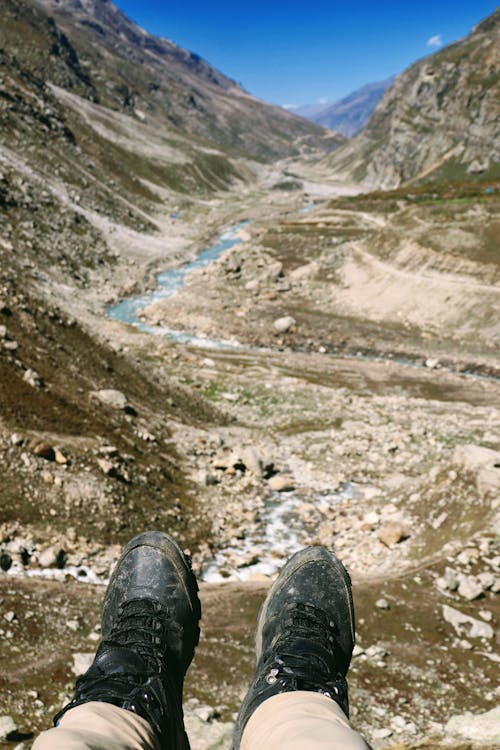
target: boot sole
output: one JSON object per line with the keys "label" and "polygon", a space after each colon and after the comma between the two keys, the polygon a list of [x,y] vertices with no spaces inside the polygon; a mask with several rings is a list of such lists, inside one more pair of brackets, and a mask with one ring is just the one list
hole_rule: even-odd
{"label": "boot sole", "polygon": [[262,655],[262,635],[267,616],[268,607],[275,594],[287,583],[293,574],[303,566],[311,562],[326,560],[332,564],[342,583],[348,604],[351,633],[353,644],[355,639],[355,623],[351,581],[349,574],[340,560],[331,552],[322,547],[317,546],[303,549],[293,555],[287,562],[280,572],[278,577],[271,587],[259,613],[257,625],[255,645],[257,663]]}
{"label": "boot sole", "polygon": [[[136,536],[127,543],[116,565],[108,586],[108,590],[112,587],[120,564],[130,552],[138,547],[145,546],[153,547],[164,553],[173,565],[190,605],[193,615],[193,619],[196,624],[193,629],[193,647],[188,656],[188,664],[192,659],[196,648],[199,642],[200,632],[199,622],[201,618],[201,605],[198,594],[199,589],[197,581],[192,569],[190,561],[186,556],[176,541],[166,533],[158,531],[146,531]],[[106,600],[103,610],[105,610]]]}

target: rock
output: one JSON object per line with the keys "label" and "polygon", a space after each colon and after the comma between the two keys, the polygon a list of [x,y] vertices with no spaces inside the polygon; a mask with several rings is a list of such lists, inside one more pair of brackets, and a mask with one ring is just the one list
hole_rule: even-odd
{"label": "rock", "polygon": [[443,577],[438,578],[436,582],[439,588],[443,590],[456,591],[459,585],[459,578],[453,569],[446,567],[445,572]]}
{"label": "rock", "polygon": [[380,541],[387,546],[390,547],[407,539],[410,535],[408,529],[404,524],[394,521],[396,522],[387,523],[378,530],[377,536]]}
{"label": "rock", "polygon": [[99,467],[103,472],[107,476],[113,477],[117,475],[117,468],[113,462],[107,459],[97,458],[97,463]]}
{"label": "rock", "polygon": [[41,568],[45,568],[56,567],[60,569],[64,567],[66,555],[65,551],[58,546],[51,546],[38,553],[38,563]]}
{"label": "rock", "polygon": [[495,578],[492,572],[481,572],[477,577],[477,579],[481,585],[484,591],[490,589],[494,586],[495,582]]}
{"label": "rock", "polygon": [[73,659],[72,672],[77,677],[85,673],[91,665],[93,661],[95,656],[95,652],[77,652],[72,655]]}
{"label": "rock", "polygon": [[271,477],[268,481],[269,487],[274,491],[281,492],[292,491],[294,488],[294,484],[293,480],[289,477],[282,475],[276,475]]}
{"label": "rock", "polygon": [[296,320],[291,316],[284,316],[279,318],[274,321],[273,326],[276,332],[281,333],[285,333],[289,331],[292,327],[296,325]]}
{"label": "rock", "polygon": [[471,601],[483,595],[483,587],[479,581],[473,576],[460,575],[459,578],[458,594],[467,600]]}
{"label": "rock", "polygon": [[43,379],[35,370],[31,369],[27,369],[24,373],[23,380],[33,387],[38,388],[43,387],[44,383]]}
{"label": "rock", "polygon": [[494,637],[494,632],[492,627],[487,623],[473,618],[447,605],[442,605],[444,619],[452,625],[458,636],[465,635],[471,638],[485,638],[490,639]]}
{"label": "rock", "polygon": [[15,619],[16,621],[17,617],[14,611],[9,611],[4,614],[4,618],[7,622],[12,623]]}
{"label": "rock", "polygon": [[496,707],[482,714],[473,714],[468,712],[464,714],[453,716],[447,723],[445,729],[445,735],[459,737],[464,740],[487,745],[498,745],[500,742],[500,707]]}
{"label": "rock", "polygon": [[18,728],[12,717],[8,715],[2,715],[0,718],[0,741],[6,740],[8,741],[11,737],[14,738],[15,734],[18,732]]}
{"label": "rock", "polygon": [[217,712],[210,706],[205,704],[201,704],[193,708],[193,713],[203,721],[208,722],[216,716]]}
{"label": "rock", "polygon": [[380,728],[372,731],[371,735],[374,740],[377,740],[386,739],[392,736],[393,733],[391,729],[387,728]]}
{"label": "rock", "polygon": [[8,571],[12,565],[12,558],[9,553],[8,553],[4,551],[0,555],[0,569],[4,571]]}
{"label": "rock", "polygon": [[60,450],[56,448],[54,451],[55,459],[56,463],[61,464],[59,465],[64,465],[68,463],[68,459]]}
{"label": "rock", "polygon": [[370,511],[363,516],[363,523],[364,523],[372,527],[376,526],[379,522],[380,518],[379,514],[375,511]]}
{"label": "rock", "polygon": [[493,615],[491,611],[487,610],[480,610],[479,613],[480,617],[487,622],[491,622],[492,618],[493,620]]}
{"label": "rock", "polygon": [[375,605],[376,607],[383,610],[386,610],[390,609],[390,605],[388,601],[383,598],[376,600]]}
{"label": "rock", "polygon": [[79,628],[79,624],[77,620],[68,620],[66,623],[68,629],[72,631],[72,632],[76,632]]}
{"label": "rock", "polygon": [[33,454],[46,460],[51,461],[55,461],[55,453],[54,449],[50,445],[43,443],[38,443],[34,445],[32,450]]}
{"label": "rock", "polygon": [[471,444],[467,445],[456,446],[453,456],[453,462],[467,471],[473,472],[476,476],[476,482],[478,490],[481,494],[493,493],[500,490],[500,452],[480,446]]}
{"label": "rock", "polygon": [[220,483],[220,478],[215,474],[207,472],[206,471],[203,475],[203,483],[207,486],[214,486]]}
{"label": "rock", "polygon": [[241,459],[247,470],[251,471],[254,475],[259,476],[261,475],[263,466],[263,462],[259,454],[255,448],[251,446],[246,446],[241,452]]}
{"label": "rock", "polygon": [[230,750],[234,725],[230,723],[215,721],[208,723],[204,721],[191,710],[185,710],[184,720],[191,747],[197,750]]}
{"label": "rock", "polygon": [[19,446],[23,444],[24,440],[23,436],[21,434],[17,433],[12,433],[11,437],[10,435],[10,440],[11,444],[15,446]]}
{"label": "rock", "polygon": [[432,358],[428,358],[425,362],[425,366],[430,369],[437,369],[440,365],[440,363],[438,359]]}
{"label": "rock", "polygon": [[356,643],[353,650],[352,655],[353,658],[356,658],[364,654],[365,654],[365,649],[364,649]]}
{"label": "rock", "polygon": [[267,279],[271,281],[276,281],[283,276],[283,264],[279,261],[275,261],[268,266],[265,274]]}
{"label": "rock", "polygon": [[7,335],[7,329],[5,325],[0,325],[0,339],[5,339]]}
{"label": "rock", "polygon": [[104,389],[96,391],[91,391],[88,396],[93,400],[97,400],[102,404],[111,408],[119,410],[125,410],[128,405],[127,397],[121,391],[114,389]]}

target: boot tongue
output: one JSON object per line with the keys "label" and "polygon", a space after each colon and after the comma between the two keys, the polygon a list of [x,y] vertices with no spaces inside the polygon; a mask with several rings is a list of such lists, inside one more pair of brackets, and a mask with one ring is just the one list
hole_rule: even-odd
{"label": "boot tongue", "polygon": [[116,645],[105,641],[102,644],[95,658],[94,665],[104,674],[120,674],[143,675],[148,673],[148,667],[144,659],[137,653],[129,648]]}

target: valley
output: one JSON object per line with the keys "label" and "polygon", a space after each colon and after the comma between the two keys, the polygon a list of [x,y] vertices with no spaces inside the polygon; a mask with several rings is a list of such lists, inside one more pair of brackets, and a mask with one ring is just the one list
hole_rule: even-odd
{"label": "valley", "polygon": [[[0,738],[0,748],[29,749],[33,738],[71,693],[74,676],[84,671],[99,640],[99,618],[104,586],[126,540],[148,527],[171,532],[190,556],[200,581],[203,610],[202,640],[186,685],[186,717],[193,750],[229,749],[232,723],[253,668],[253,626],[265,592],[290,553],[309,543],[333,547],[352,573],[359,635],[350,675],[352,721],[376,748],[493,748],[498,665],[500,434],[500,259],[498,248],[500,201],[494,153],[489,168],[431,173],[427,159],[404,183],[395,166],[369,193],[365,175],[350,168],[356,143],[253,99],[241,87],[174,45],[141,32],[110,3],[97,0],[66,4],[6,2],[0,35],[0,460],[2,468],[0,531],[0,712],[14,723]],[[488,62],[499,13],[475,34]],[[385,165],[391,146],[374,160],[377,171]],[[11,49],[8,30],[26,42]],[[358,136],[362,154],[372,130]],[[487,147],[476,138],[473,159]],[[493,138],[490,119],[484,140]]]}

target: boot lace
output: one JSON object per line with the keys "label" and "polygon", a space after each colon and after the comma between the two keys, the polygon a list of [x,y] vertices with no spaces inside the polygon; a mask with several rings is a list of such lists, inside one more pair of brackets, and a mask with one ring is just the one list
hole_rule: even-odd
{"label": "boot lace", "polygon": [[[281,633],[272,646],[272,652],[264,664],[265,682],[269,685],[279,685],[286,690],[310,690],[321,693],[337,701],[344,703],[347,696],[347,686],[345,678],[336,665],[339,646],[337,636],[338,630],[335,622],[321,609],[309,604],[294,603],[286,606],[280,614],[282,625]],[[300,651],[297,647],[297,641],[307,642]]]}

